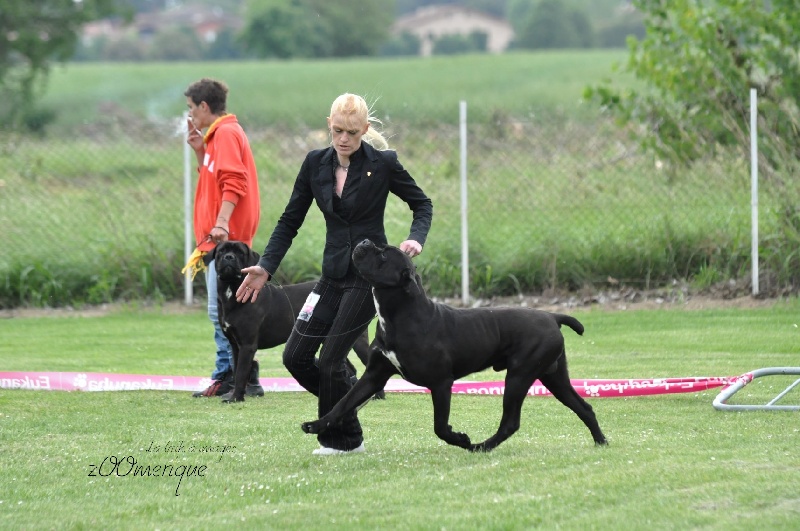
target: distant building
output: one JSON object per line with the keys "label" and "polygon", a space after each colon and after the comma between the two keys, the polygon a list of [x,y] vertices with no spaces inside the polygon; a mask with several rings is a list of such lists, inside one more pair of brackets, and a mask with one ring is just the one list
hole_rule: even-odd
{"label": "distant building", "polygon": [[466,36],[473,32],[481,32],[487,35],[487,51],[493,53],[501,53],[507,48],[514,36],[514,32],[511,26],[506,20],[474,10],[452,5],[440,5],[420,8],[408,15],[398,18],[392,28],[393,35],[408,33],[415,35],[421,42],[420,55],[425,56],[431,55],[435,41],[442,36],[455,34]]}
{"label": "distant building", "polygon": [[82,44],[86,46],[91,45],[95,40],[103,38],[111,38],[118,37],[124,30],[123,24],[117,19],[102,19],[100,20],[92,21],[85,24],[82,29],[81,38]]}
{"label": "distant building", "polygon": [[142,13],[136,16],[135,24],[141,36],[152,35],[167,27],[190,27],[201,40],[210,43],[215,41],[220,33],[226,29],[237,31],[244,25],[241,17],[227,13],[221,8],[202,5],[180,4],[175,7],[160,12]]}
{"label": "distant building", "polygon": [[109,19],[93,21],[84,25],[81,37],[84,44],[88,45],[97,38],[103,37],[117,39],[132,33],[141,39],[146,41],[162,30],[172,27],[190,27],[201,40],[210,43],[216,40],[220,32],[229,29],[236,31],[240,30],[244,25],[241,17],[224,12],[221,8],[191,5],[179,5],[162,11],[138,13],[129,25],[118,19]]}

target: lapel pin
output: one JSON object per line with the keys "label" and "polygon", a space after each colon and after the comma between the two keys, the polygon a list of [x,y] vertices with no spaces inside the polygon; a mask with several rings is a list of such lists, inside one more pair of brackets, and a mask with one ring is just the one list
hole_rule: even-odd
{"label": "lapel pin", "polygon": [[367,177],[370,177],[371,176],[371,172],[368,171],[367,173]]}

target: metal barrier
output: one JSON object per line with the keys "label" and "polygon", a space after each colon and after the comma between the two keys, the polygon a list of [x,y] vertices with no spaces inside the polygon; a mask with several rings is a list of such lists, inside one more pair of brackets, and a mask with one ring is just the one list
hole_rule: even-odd
{"label": "metal barrier", "polygon": [[719,410],[739,411],[752,410],[770,410],[793,411],[800,411],[800,405],[775,405],[778,401],[788,394],[791,390],[800,385],[800,377],[787,387],[765,405],[731,405],[726,403],[733,395],[757,378],[765,376],[780,375],[800,375],[800,367],[773,367],[771,368],[764,368],[755,370],[740,377],[731,385],[720,392],[713,402],[713,406]]}

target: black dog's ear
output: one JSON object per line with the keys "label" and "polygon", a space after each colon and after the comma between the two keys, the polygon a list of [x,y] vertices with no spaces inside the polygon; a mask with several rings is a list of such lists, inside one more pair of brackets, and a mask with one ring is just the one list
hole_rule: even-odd
{"label": "black dog's ear", "polygon": [[205,265],[208,266],[213,259],[215,261],[217,248],[220,247],[218,243],[213,249],[209,251],[204,255],[203,255],[202,259]]}
{"label": "black dog's ear", "polygon": [[411,269],[408,268],[403,270],[402,277],[404,285],[404,289],[405,293],[411,295],[412,293],[412,289],[415,288],[415,291],[420,291],[420,280],[418,275]]}

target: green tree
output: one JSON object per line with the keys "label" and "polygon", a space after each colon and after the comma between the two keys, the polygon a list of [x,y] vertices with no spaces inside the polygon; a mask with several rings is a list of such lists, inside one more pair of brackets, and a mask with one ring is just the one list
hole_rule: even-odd
{"label": "green tree", "polygon": [[205,59],[218,60],[233,60],[245,58],[244,50],[238,37],[235,31],[228,29],[223,29],[217,36],[213,43],[211,43],[205,55]]}
{"label": "green tree", "polygon": [[435,55],[450,55],[485,52],[487,47],[488,37],[485,32],[474,31],[467,35],[453,34],[443,35],[434,41],[432,53]]}
{"label": "green tree", "polygon": [[313,8],[312,12],[317,16],[324,39],[325,46],[317,56],[328,57],[372,56],[376,55],[382,44],[389,38],[391,25],[394,19],[394,0],[361,0],[355,4],[350,0],[308,0]]}
{"label": "green tree", "polygon": [[590,20],[586,13],[577,9],[573,9],[569,14],[570,22],[575,31],[576,37],[576,47],[585,48],[590,48],[594,46],[595,42],[595,38],[594,29]]}
{"label": "green tree", "polygon": [[627,13],[610,21],[606,21],[601,27],[597,28],[596,35],[597,46],[605,48],[618,48],[626,46],[628,36],[632,35],[639,39],[644,39],[646,35],[645,27],[642,21],[642,15],[638,12]]}
{"label": "green tree", "polygon": [[461,0],[459,3],[465,7],[469,8],[501,18],[505,16],[507,5],[507,0]]}
{"label": "green tree", "polygon": [[421,47],[420,39],[415,35],[409,32],[402,32],[401,34],[394,37],[384,43],[381,48],[380,55],[385,56],[414,56],[419,55]]}
{"label": "green tree", "polygon": [[758,162],[761,178],[770,184],[767,188],[772,205],[767,214],[771,219],[769,232],[760,238],[758,253],[764,271],[771,271],[777,285],[797,286],[800,279],[800,192],[797,185],[800,168],[800,87],[800,11],[795,0],[775,0],[765,3],[748,0],[638,0],[634,2],[643,14],[647,32],[645,39],[629,38],[630,53],[626,71],[634,75],[642,88],[623,90],[612,88],[609,83],[586,90],[586,96],[598,100],[635,134],[641,144],[668,162],[673,174],[698,161],[717,162],[732,155],[738,160],[749,158],[750,112],[750,91],[756,89],[758,96]]}
{"label": "green tree", "polygon": [[315,50],[321,46],[320,35],[315,31],[305,0],[255,0],[249,5],[245,28],[242,35],[242,42],[246,49],[258,57],[265,58],[313,57]]}
{"label": "green tree", "polygon": [[248,50],[259,57],[295,58],[300,57],[342,57],[375,55],[387,39],[394,14],[394,0],[362,0],[355,6],[351,0],[256,0],[250,5],[242,40]]}
{"label": "green tree", "polygon": [[149,46],[149,59],[157,61],[196,61],[203,58],[207,45],[199,39],[195,32],[190,27],[184,26],[172,26],[157,32]]}
{"label": "green tree", "polygon": [[517,48],[530,49],[557,49],[590,47],[594,41],[592,25],[584,10],[573,6],[560,0],[517,0],[509,4],[509,19],[514,27],[516,36],[513,46]]}
{"label": "green tree", "polygon": [[535,4],[535,0],[509,0],[506,9],[506,17],[518,33],[522,21],[526,19]]}
{"label": "green tree", "polygon": [[5,124],[13,126],[23,121],[26,114],[33,112],[38,90],[46,80],[49,67],[53,61],[66,61],[73,55],[78,39],[78,33],[84,23],[114,13],[116,5],[115,0],[4,0],[0,9],[0,91],[3,95],[0,105],[0,119]]}
{"label": "green tree", "polygon": [[623,122],[645,124],[640,141],[664,159],[686,164],[724,148],[749,146],[749,93],[751,88],[757,89],[761,152],[769,168],[791,168],[800,153],[800,33],[800,11],[795,0],[774,0],[764,3],[747,0],[718,0],[714,2],[695,0],[637,0],[633,2],[643,14],[647,33],[644,39],[629,38],[629,59],[623,70],[634,75],[642,89],[618,89],[609,82],[587,89],[586,96],[595,99]]}

